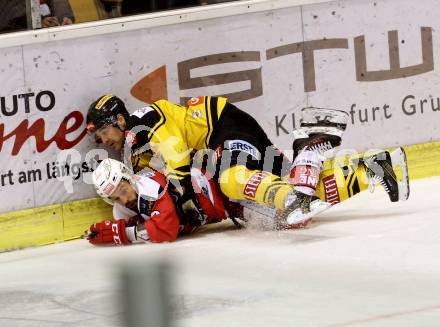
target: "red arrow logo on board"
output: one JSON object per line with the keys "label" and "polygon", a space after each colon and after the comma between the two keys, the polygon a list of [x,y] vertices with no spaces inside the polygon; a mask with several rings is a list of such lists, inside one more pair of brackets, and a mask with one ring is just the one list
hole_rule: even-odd
{"label": "red arrow logo on board", "polygon": [[130,92],[132,96],[139,100],[144,102],[150,104],[160,99],[168,100],[167,84],[166,71],[166,66],[164,65],[154,71],[144,77],[135,84],[132,88]]}

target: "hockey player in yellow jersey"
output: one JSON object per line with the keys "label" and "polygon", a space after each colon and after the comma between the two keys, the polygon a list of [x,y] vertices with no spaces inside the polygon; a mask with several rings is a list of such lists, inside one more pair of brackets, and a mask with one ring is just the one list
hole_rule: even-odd
{"label": "hockey player in yellow jersey", "polygon": [[[293,164],[274,146],[256,120],[221,97],[201,96],[190,99],[186,106],[177,105],[165,100],[159,100],[130,114],[121,100],[113,95],[104,95],[90,106],[87,119],[87,129],[94,134],[97,140],[117,150],[128,150],[134,172],[149,166],[161,170],[182,196],[191,188],[190,167],[196,165],[217,181],[223,194],[232,199],[253,201],[261,205],[279,209],[281,218],[289,224],[301,223],[331,205],[344,200],[368,188],[372,181],[379,181],[388,193],[392,201],[406,199],[408,192],[406,177],[401,177],[399,182],[393,169],[392,155],[387,151],[365,158],[361,157],[347,158],[348,164],[336,167],[333,161],[324,163],[322,152],[340,145],[341,137],[346,125],[342,115],[333,120],[329,111],[323,121],[316,121],[313,109],[311,117],[306,117],[304,125],[296,133],[293,145],[295,153]],[[404,153],[400,150],[394,154],[396,158],[404,159]]]}

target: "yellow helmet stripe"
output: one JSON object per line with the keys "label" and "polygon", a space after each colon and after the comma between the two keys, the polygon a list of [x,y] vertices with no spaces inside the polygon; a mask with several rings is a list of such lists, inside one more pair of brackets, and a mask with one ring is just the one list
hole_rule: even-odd
{"label": "yellow helmet stripe", "polygon": [[98,103],[96,104],[95,109],[100,110],[107,101],[113,97],[113,95],[112,94],[109,94],[102,96]]}

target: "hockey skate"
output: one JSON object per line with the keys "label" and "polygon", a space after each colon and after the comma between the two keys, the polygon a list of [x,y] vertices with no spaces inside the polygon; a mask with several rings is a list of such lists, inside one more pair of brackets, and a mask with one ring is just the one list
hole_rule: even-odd
{"label": "hockey skate", "polygon": [[370,192],[373,192],[376,184],[378,183],[382,186],[389,196],[389,197],[392,202],[403,201],[407,200],[410,192],[407,162],[406,155],[404,149],[400,147],[391,152],[385,151],[363,158],[362,161],[366,168],[367,175],[369,182],[369,188]]}
{"label": "hockey skate", "polygon": [[251,201],[239,201],[240,206],[249,210],[253,213],[264,217],[273,222],[272,228],[276,230],[304,228],[313,217],[331,206],[331,204],[323,201],[316,197],[309,196],[300,192],[293,191],[296,192],[290,196],[286,202],[286,209],[282,210],[261,205]]}
{"label": "hockey skate", "polygon": [[329,208],[331,204],[322,200],[315,196],[311,196],[297,191],[286,200],[286,208],[279,211],[275,218],[277,224],[276,229],[297,228],[304,227],[311,219],[311,218]]}
{"label": "hockey skate", "polygon": [[315,151],[322,155],[326,152],[340,145],[341,143],[341,138],[346,128],[348,119],[348,114],[343,111],[332,109],[328,109],[312,107],[303,108],[301,112],[300,126],[301,127],[293,131],[294,141],[293,143],[294,157],[302,150],[310,150]]}
{"label": "hockey skate", "polygon": [[335,129],[343,132],[346,128],[348,119],[348,114],[344,111],[340,110],[323,108],[311,107],[306,107],[301,110],[301,118],[300,123],[301,127],[315,129],[314,133],[327,132],[326,128],[331,130]]}

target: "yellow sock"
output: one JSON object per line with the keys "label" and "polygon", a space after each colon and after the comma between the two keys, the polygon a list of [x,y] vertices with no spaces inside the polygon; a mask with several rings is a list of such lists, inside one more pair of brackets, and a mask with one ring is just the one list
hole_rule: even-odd
{"label": "yellow sock", "polygon": [[229,198],[237,200],[249,200],[254,201],[260,204],[280,209],[284,209],[284,205],[287,195],[292,192],[293,186],[286,181],[281,180],[280,177],[269,172],[258,170],[249,170],[243,165],[236,165],[227,169],[220,174],[219,180],[219,184],[222,191]]}

